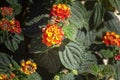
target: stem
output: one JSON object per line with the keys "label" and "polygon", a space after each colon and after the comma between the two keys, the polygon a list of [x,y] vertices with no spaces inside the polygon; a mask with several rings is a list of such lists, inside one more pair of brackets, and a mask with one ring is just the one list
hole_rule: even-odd
{"label": "stem", "polygon": [[89,80],[87,75],[85,75],[86,80]]}

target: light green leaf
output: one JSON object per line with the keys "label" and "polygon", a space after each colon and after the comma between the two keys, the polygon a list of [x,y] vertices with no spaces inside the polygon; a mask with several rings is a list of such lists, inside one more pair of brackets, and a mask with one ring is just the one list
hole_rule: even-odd
{"label": "light green leaf", "polygon": [[77,32],[78,31],[76,27],[73,27],[76,25],[70,24],[72,25],[65,26],[62,28],[66,37],[71,40],[74,40],[76,36]]}

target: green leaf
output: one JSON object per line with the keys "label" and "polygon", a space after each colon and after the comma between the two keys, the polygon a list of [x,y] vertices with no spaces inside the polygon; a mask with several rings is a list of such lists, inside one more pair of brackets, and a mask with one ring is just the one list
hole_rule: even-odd
{"label": "green leaf", "polygon": [[[23,39],[23,35],[15,34],[14,35],[10,33],[6,32],[5,34],[7,35],[4,41],[5,46],[11,51],[14,52],[18,49],[18,45]],[[9,35],[9,36],[8,37],[8,35]]]}
{"label": "green leaf", "polygon": [[73,40],[75,39],[77,32],[78,31],[76,27],[73,27],[76,25],[70,24],[72,25],[65,26],[62,28],[64,32],[65,36],[67,36],[68,39]]}
{"label": "green leaf", "polygon": [[97,76],[100,72],[102,70],[100,70],[98,65],[97,64],[93,64],[89,66],[88,72],[95,76]]}
{"label": "green leaf", "polygon": [[29,52],[32,53],[44,53],[48,48],[44,43],[43,45],[41,38],[39,37],[35,37],[31,40]]}
{"label": "green leaf", "polygon": [[109,49],[105,50],[101,50],[100,53],[102,54],[103,58],[107,58],[106,59],[114,57],[114,56],[113,52]]}
{"label": "green leaf", "polygon": [[68,44],[64,45],[62,44],[59,49],[59,56],[62,63],[65,67],[72,70],[73,69],[78,69],[80,65],[81,65],[84,60],[85,55],[83,54],[85,54],[84,51],[85,49],[83,45],[78,43],[79,42],[69,42]]}
{"label": "green leaf", "polygon": [[115,80],[120,80],[120,61],[116,61],[118,62],[115,64],[114,63],[115,73]]}
{"label": "green leaf", "polygon": [[42,80],[41,76],[36,72],[28,76],[27,80]]}
{"label": "green leaf", "polygon": [[5,40],[8,35],[7,35],[6,31],[0,30],[0,44],[2,44]]}
{"label": "green leaf", "polygon": [[24,36],[21,34],[16,34],[15,32],[15,35],[13,37],[16,42],[19,43],[23,40],[24,40]]}
{"label": "green leaf", "polygon": [[60,80],[75,80],[75,78],[74,74],[70,73],[66,74],[61,74],[60,76]]}
{"label": "green leaf", "polygon": [[90,48],[89,47],[94,41],[96,37],[96,32],[94,31],[89,31],[86,33],[80,30],[79,29],[76,37],[76,40],[79,40],[83,42],[86,48]]}
{"label": "green leaf", "polygon": [[113,76],[115,75],[115,71],[112,65],[107,65],[107,67],[106,65],[102,71],[102,73],[105,77],[110,76],[108,77]]}
{"label": "green leaf", "polygon": [[103,3],[97,2],[94,7],[90,20],[90,24],[93,26],[98,27],[102,22],[104,16],[105,10],[102,4]]}
{"label": "green leaf", "polygon": [[120,13],[120,0],[109,0],[109,1],[113,7],[117,8],[117,9]]}
{"label": "green leaf", "polygon": [[113,12],[107,12],[105,15],[104,20],[105,18],[105,22],[104,23],[107,28],[111,31],[116,32],[118,34],[120,34],[120,22],[118,18],[117,18]]}
{"label": "green leaf", "polygon": [[97,58],[95,57],[96,56],[91,53],[91,52],[87,52],[86,54],[85,52],[85,58],[84,62],[80,65],[79,70],[78,68],[79,73],[85,73],[88,67],[89,66],[93,64],[97,64]]}
{"label": "green leaf", "polygon": [[80,1],[74,1],[71,7],[71,17],[69,19],[70,23],[75,25],[76,27],[82,29],[80,28],[86,27],[84,28],[88,29],[88,17],[87,12],[85,8],[81,3]]}
{"label": "green leaf", "polygon": [[4,42],[6,47],[13,52],[15,52],[15,50],[10,40],[9,41],[8,39]]}
{"label": "green leaf", "polygon": [[15,16],[19,14],[21,11],[22,7],[18,2],[18,0],[6,0],[10,5],[13,9],[14,14]]}
{"label": "green leaf", "polygon": [[11,57],[4,53],[0,52],[0,72],[3,73],[7,73],[11,72],[13,68],[15,69],[19,69],[19,66]]}
{"label": "green leaf", "polygon": [[48,51],[47,51],[42,54],[36,54],[34,55],[34,59],[38,66],[41,67],[42,67],[48,70],[48,72],[53,73],[54,73],[58,72],[62,65],[59,58],[58,51],[58,47],[54,48],[53,48]]}

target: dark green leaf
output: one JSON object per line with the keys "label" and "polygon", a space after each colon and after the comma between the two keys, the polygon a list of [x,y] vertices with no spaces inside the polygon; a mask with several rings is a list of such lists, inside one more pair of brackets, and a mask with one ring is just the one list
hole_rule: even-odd
{"label": "dark green leaf", "polygon": [[18,2],[18,0],[6,0],[10,5],[13,9],[14,14],[15,16],[19,14],[21,11],[22,7]]}
{"label": "dark green leaf", "polygon": [[119,13],[120,11],[120,0],[110,0],[108,1],[112,4],[111,5],[118,9]]}
{"label": "dark green leaf", "polygon": [[102,4],[102,3],[99,2],[95,4],[92,15],[90,19],[90,24],[93,26],[98,27],[102,22],[104,16],[105,10]]}
{"label": "dark green leaf", "polygon": [[42,53],[46,51],[47,48],[48,50],[48,48],[44,43],[43,45],[42,41],[40,37],[36,37],[31,40],[29,52],[32,53]]}
{"label": "dark green leaf", "polygon": [[36,72],[28,76],[27,80],[42,80],[41,76]]}
{"label": "dark green leaf", "polygon": [[50,50],[45,52],[42,54],[36,54],[34,58],[35,62],[36,60],[37,65],[46,69],[51,73],[55,73],[59,71],[59,70],[62,65],[59,58],[58,52],[58,48],[54,48],[50,49]]}
{"label": "dark green leaf", "polygon": [[12,71],[12,68],[17,69],[19,69],[19,65],[9,56],[7,54],[3,53],[0,52],[0,72],[4,73],[8,73]]}
{"label": "dark green leaf", "polygon": [[120,22],[118,18],[117,18],[113,12],[107,12],[105,15],[104,20],[105,18],[105,25],[109,30],[117,33],[118,34],[120,34]]}

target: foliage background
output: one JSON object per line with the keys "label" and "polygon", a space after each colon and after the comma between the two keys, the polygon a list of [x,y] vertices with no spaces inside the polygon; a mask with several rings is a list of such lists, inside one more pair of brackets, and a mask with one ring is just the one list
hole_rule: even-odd
{"label": "foliage background", "polygon": [[[104,35],[106,31],[112,31],[118,33],[116,34],[120,34],[119,30],[120,30],[119,12],[120,10],[120,1],[118,0],[18,0],[18,2],[21,6],[21,10],[20,7],[16,9],[18,13],[19,11],[21,12],[14,17],[20,21],[24,38],[24,40],[19,44],[18,48],[14,53],[7,48],[4,44],[0,44],[0,52],[6,53],[11,56],[12,56],[15,61],[19,64],[20,59],[26,59],[30,58],[34,60],[37,64],[38,68],[37,72],[39,73],[43,80],[52,80],[55,75],[60,75],[61,79],[59,80],[78,80],[76,79],[83,80],[96,80],[108,80],[112,77],[116,78],[115,79],[115,80],[119,80],[119,65],[120,67],[119,61],[115,61],[113,55],[112,58],[110,53],[105,52],[101,55],[101,50],[111,49],[104,44],[102,43],[102,39],[103,33]],[[62,41],[66,44],[59,47],[55,47],[51,49],[46,52],[43,51],[47,49],[46,46],[41,43],[42,28],[47,24],[49,17],[47,14],[49,14],[50,9],[54,3],[65,3],[70,5],[71,11],[71,17],[67,20],[69,21],[69,25],[65,25],[63,28],[65,32],[67,40]],[[0,7],[4,6],[8,6],[10,5],[9,1],[12,2],[17,2],[15,0],[11,0],[3,1],[5,0],[0,0]],[[109,61],[107,66],[105,66],[102,60],[106,58],[110,60]],[[79,75],[75,76],[74,75],[71,71],[75,69],[78,71]],[[12,6],[15,8],[17,7]],[[117,10],[117,15],[116,13]]]}

